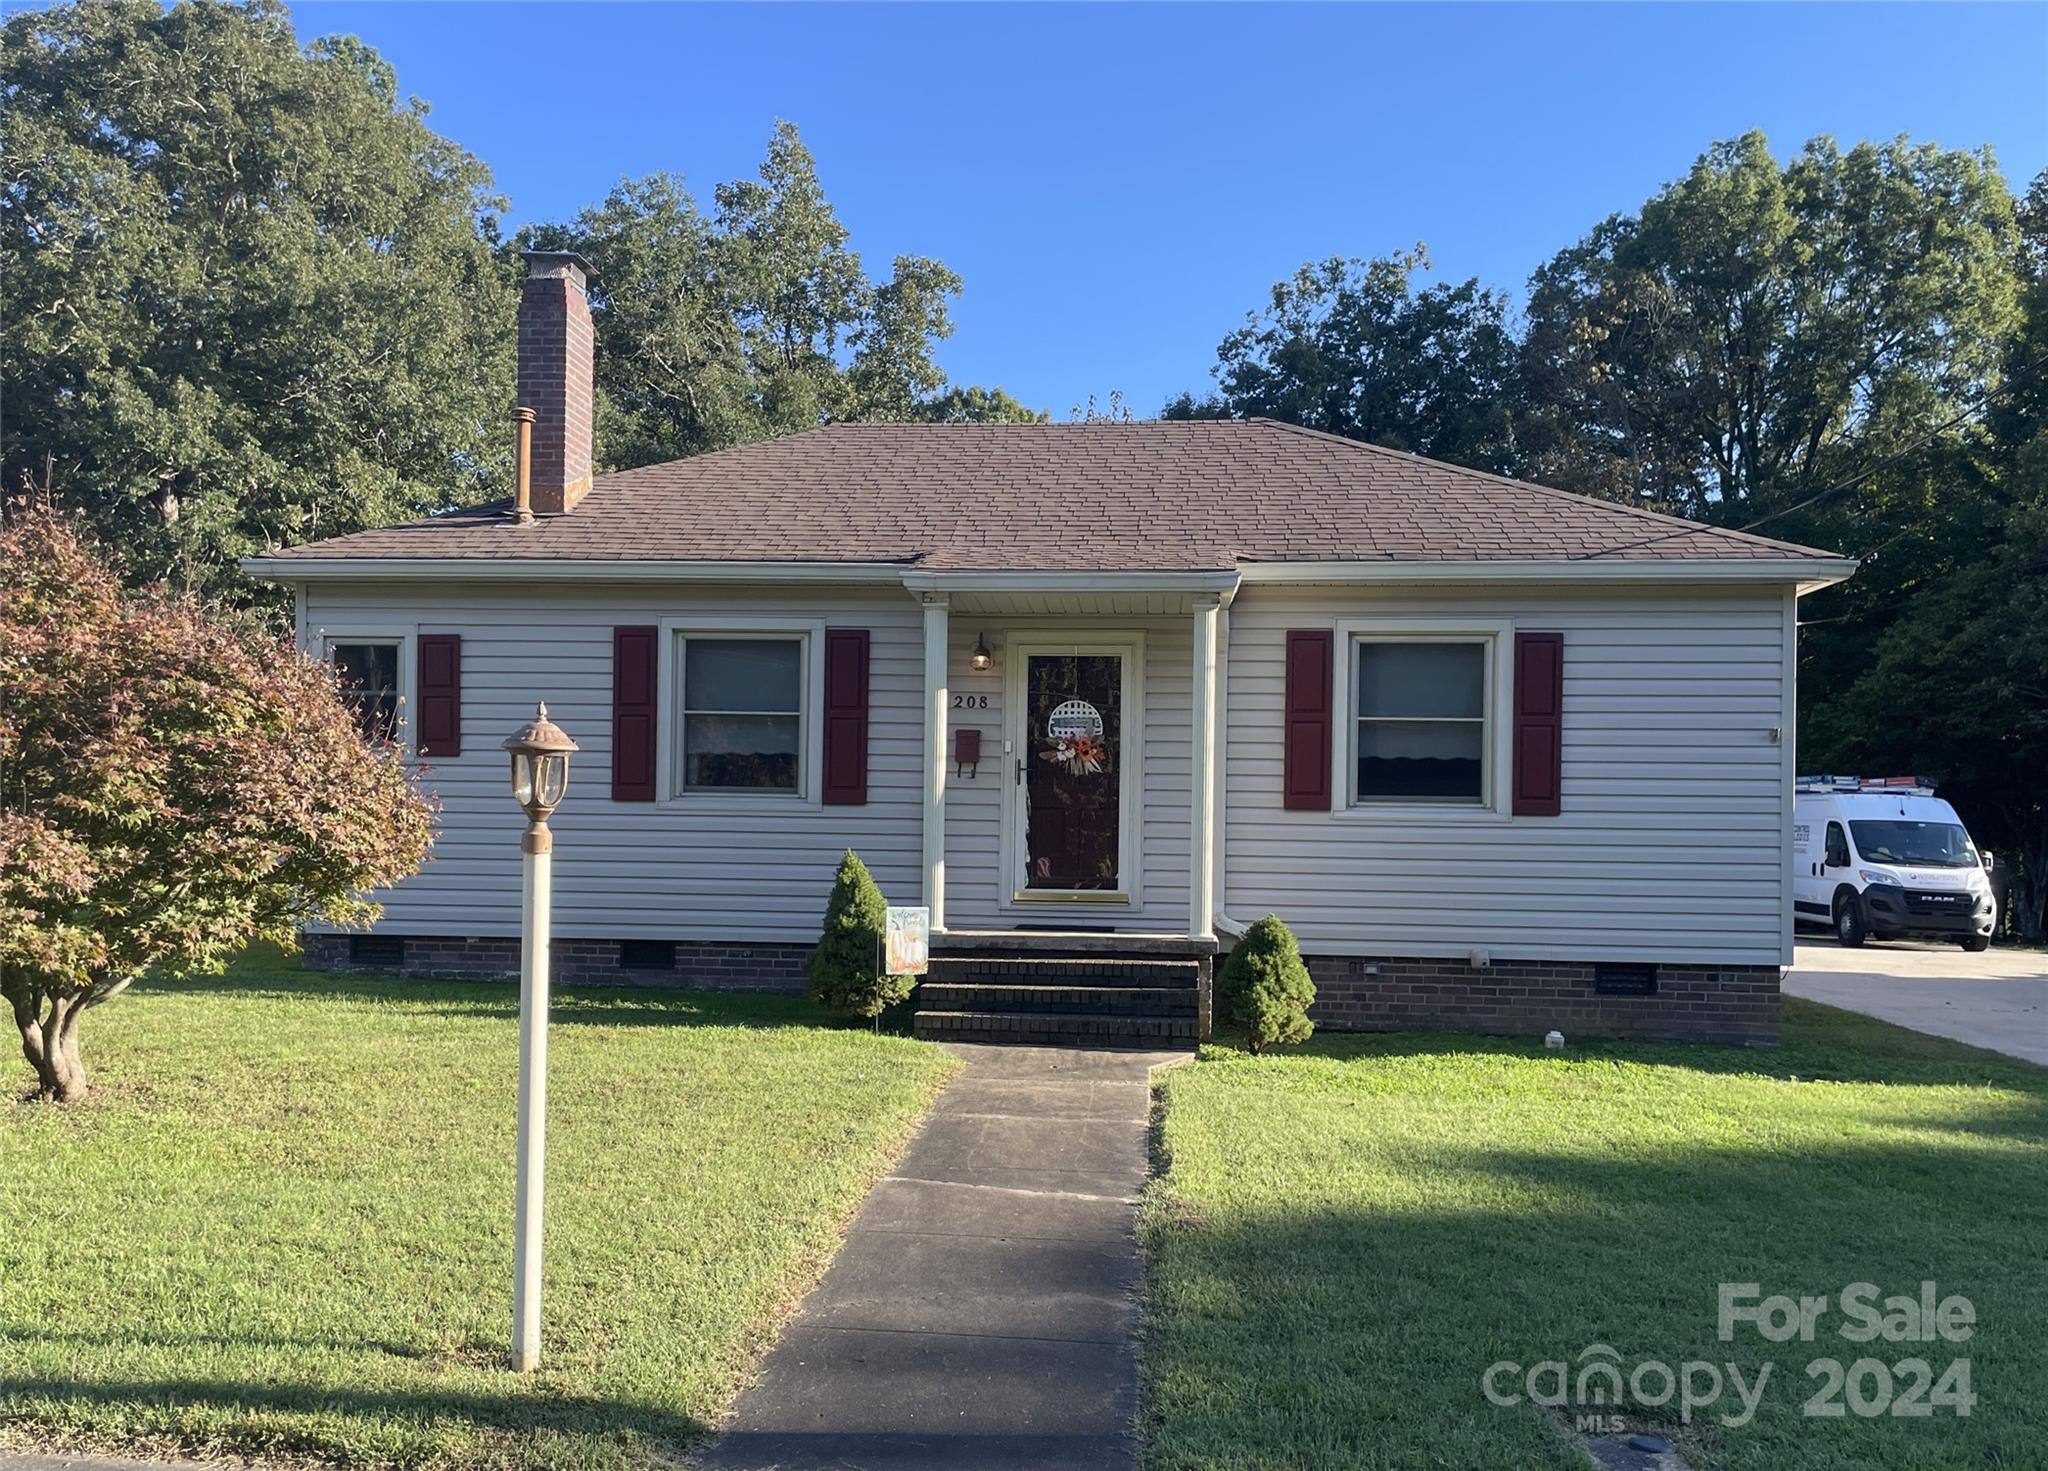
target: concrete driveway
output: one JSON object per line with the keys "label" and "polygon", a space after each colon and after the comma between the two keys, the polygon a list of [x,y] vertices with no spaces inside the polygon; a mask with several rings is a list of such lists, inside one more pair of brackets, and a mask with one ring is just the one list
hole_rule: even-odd
{"label": "concrete driveway", "polygon": [[2048,1066],[2048,952],[1999,948],[1972,954],[1956,946],[1903,942],[1871,942],[1858,949],[1843,948],[1827,938],[1797,943],[1794,967],[1783,978],[1784,993],[1866,1014],[1919,1031],[1951,1038]]}

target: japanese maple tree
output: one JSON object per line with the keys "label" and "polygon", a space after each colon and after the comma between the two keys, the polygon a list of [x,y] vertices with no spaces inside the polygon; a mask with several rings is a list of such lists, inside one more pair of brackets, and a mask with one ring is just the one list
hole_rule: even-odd
{"label": "japanese maple tree", "polygon": [[395,746],[366,744],[329,668],[278,641],[214,619],[190,597],[125,592],[104,557],[61,516],[33,505],[12,505],[0,544],[0,886],[0,992],[10,1005],[41,1097],[68,1103],[88,1091],[77,1039],[81,1017],[143,976],[215,972],[254,939],[291,944],[304,923],[366,924],[379,910],[364,894],[417,870],[431,843],[434,809]]}

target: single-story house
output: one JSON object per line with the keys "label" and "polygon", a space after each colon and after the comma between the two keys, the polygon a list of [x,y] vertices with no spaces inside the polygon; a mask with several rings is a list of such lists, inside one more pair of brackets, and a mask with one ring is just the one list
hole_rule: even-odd
{"label": "single-story house", "polygon": [[530,497],[290,548],[244,565],[295,590],[299,640],[341,667],[369,725],[407,742],[445,805],[434,861],[391,892],[372,935],[309,935],[313,961],[475,974],[517,970],[521,815],[509,796],[502,742],[542,701],[581,746],[555,827],[557,975],[797,988],[841,853],[857,850],[892,903],[928,905],[938,957],[917,1026],[931,1036],[1188,1036],[1194,1000],[1145,988],[1200,989],[1208,955],[1269,911],[1292,925],[1315,978],[1322,1024],[1768,1041],[1776,1037],[1779,969],[1791,961],[1796,600],[1853,572],[1844,558],[1267,421],[834,426],[675,462],[592,477],[593,336],[580,257],[533,253],[520,311],[518,392],[531,424]]}

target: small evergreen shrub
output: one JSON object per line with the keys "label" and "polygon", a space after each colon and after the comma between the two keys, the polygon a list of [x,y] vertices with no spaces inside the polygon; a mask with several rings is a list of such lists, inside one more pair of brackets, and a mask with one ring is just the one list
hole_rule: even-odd
{"label": "small evergreen shrub", "polygon": [[849,849],[840,864],[826,912],[822,935],[809,966],[811,998],[821,1007],[847,1015],[871,1018],[909,995],[916,978],[882,974],[881,951],[886,919],[884,898],[866,865]]}
{"label": "small evergreen shrub", "polygon": [[1303,1042],[1314,1028],[1306,1013],[1316,993],[1294,936],[1281,920],[1270,914],[1252,925],[1229,955],[1218,984],[1218,1003],[1226,1019],[1244,1032],[1250,1052],[1257,1054],[1274,1042]]}

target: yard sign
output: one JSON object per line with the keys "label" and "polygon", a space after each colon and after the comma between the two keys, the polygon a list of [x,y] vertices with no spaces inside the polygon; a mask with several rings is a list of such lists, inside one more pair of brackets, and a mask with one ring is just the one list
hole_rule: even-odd
{"label": "yard sign", "polygon": [[886,911],[884,960],[885,974],[923,976],[928,970],[929,953],[930,909],[925,907],[889,906]]}

